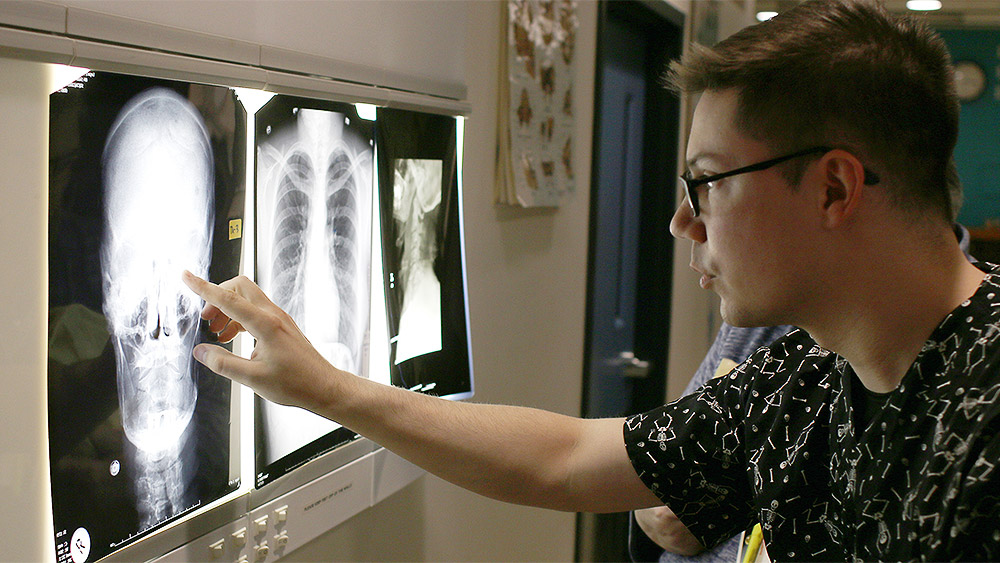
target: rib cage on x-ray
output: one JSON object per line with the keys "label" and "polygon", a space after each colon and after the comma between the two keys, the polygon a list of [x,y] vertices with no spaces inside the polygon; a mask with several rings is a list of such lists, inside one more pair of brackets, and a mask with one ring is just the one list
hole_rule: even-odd
{"label": "rib cage on x-ray", "polygon": [[[308,154],[296,148],[286,157],[279,180],[274,215],[274,240],[272,254],[272,299],[302,325],[304,318],[305,259],[309,250],[312,212],[311,189],[315,183],[315,168]],[[339,145],[330,155],[325,177],[325,220],[324,239],[340,298],[339,339],[353,357],[351,366],[343,366],[355,371],[360,366],[360,349],[357,334],[357,293],[355,288],[358,265],[358,183],[355,177],[353,160]]]}
{"label": "rib cage on x-ray", "polygon": [[[334,275],[341,292],[341,311],[339,325],[342,341],[352,353],[357,354],[360,347],[354,336],[357,332],[354,326],[358,304],[354,281],[356,275],[358,251],[356,220],[358,216],[357,189],[351,161],[348,155],[341,150],[335,150],[330,157],[326,176],[327,228],[326,232],[331,261],[334,266]],[[360,364],[355,357],[355,369]]]}
{"label": "rib cage on x-ray", "polygon": [[301,324],[303,317],[304,262],[308,221],[310,206],[310,187],[313,182],[313,168],[308,155],[300,151],[295,151],[286,158],[278,185],[277,199],[274,211],[274,239],[272,257],[272,300]]}

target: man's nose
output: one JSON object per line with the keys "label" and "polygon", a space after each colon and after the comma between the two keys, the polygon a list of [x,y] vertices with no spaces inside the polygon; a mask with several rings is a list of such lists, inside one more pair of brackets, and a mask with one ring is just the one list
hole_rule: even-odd
{"label": "man's nose", "polygon": [[692,208],[685,198],[677,208],[670,223],[670,231],[673,236],[677,238],[683,238],[702,243],[706,241],[706,233],[704,225],[700,217],[694,217]]}

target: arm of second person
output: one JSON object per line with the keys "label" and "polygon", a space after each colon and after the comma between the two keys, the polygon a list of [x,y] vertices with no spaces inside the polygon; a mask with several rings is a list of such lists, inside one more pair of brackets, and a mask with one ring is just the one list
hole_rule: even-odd
{"label": "arm of second person", "polygon": [[686,556],[693,556],[702,552],[706,549],[680,520],[668,506],[660,506],[634,511],[636,522],[649,539],[668,552]]}
{"label": "arm of second person", "polygon": [[184,279],[190,288],[207,302],[202,316],[224,342],[244,329],[258,340],[250,359],[241,358],[217,346],[202,344],[195,347],[195,357],[213,371],[248,386],[268,400],[303,407],[352,429],[438,476],[477,493],[508,502],[572,511],[610,512],[653,506],[661,503],[640,480],[629,462],[623,439],[623,419],[581,419],[535,409],[447,401],[374,382],[347,373],[332,366],[315,351],[293,321],[244,276],[216,286],[186,272]]}

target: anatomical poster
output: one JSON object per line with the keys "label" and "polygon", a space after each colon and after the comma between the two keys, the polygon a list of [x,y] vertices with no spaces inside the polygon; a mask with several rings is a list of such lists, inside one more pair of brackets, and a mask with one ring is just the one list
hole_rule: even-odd
{"label": "anatomical poster", "polygon": [[498,202],[526,206],[558,206],[563,198],[575,189],[573,173],[573,71],[576,33],[579,26],[576,0],[508,0],[505,5],[507,22],[503,47],[501,96],[500,121],[500,177],[504,185],[498,194]]}
{"label": "anatomical poster", "polygon": [[463,398],[472,395],[473,385],[469,347],[460,197],[457,167],[457,120],[453,117],[380,107],[378,114],[378,156],[380,217],[390,351],[391,382],[395,385],[425,393],[454,398]]}
{"label": "anatomical poster", "polygon": [[[336,367],[367,377],[370,306],[374,122],[359,118],[353,105],[276,95],[256,113],[256,278],[264,292],[293,319],[319,352]],[[354,433],[303,409],[278,405],[257,397],[256,480],[259,487],[332,448],[356,438]]]}
{"label": "anatomical poster", "polygon": [[231,383],[205,369],[191,357],[192,348],[206,338],[198,317],[204,303],[180,281],[184,269],[219,283],[238,274],[244,201],[246,115],[234,93],[228,88],[90,71],[50,96],[48,406],[52,491],[57,559],[76,563],[98,559],[178,517],[223,496],[239,485],[239,471],[231,427]]}

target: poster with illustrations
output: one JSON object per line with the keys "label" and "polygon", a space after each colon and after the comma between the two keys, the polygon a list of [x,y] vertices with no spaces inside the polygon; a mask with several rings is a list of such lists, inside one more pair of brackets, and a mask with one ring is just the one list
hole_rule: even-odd
{"label": "poster with illustrations", "polygon": [[574,190],[573,164],[573,89],[572,70],[578,21],[576,2],[568,0],[509,0],[505,6],[507,10],[505,71],[506,83],[502,84],[501,119],[502,187],[497,195],[498,202],[526,206],[557,206],[562,198]]}

